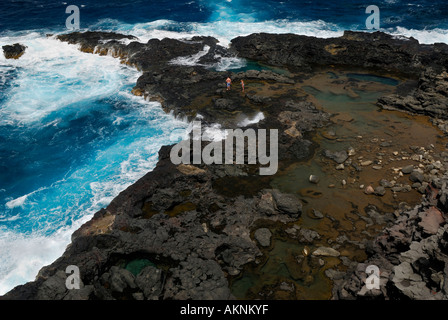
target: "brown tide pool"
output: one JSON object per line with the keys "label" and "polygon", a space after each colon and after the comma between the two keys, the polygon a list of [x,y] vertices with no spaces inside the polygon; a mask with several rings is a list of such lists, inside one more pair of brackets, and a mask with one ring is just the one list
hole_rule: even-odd
{"label": "brown tide pool", "polygon": [[[282,192],[296,194],[303,202],[303,213],[297,222],[287,225],[267,223],[266,227],[272,232],[271,246],[263,249],[263,256],[247,267],[239,277],[231,279],[231,291],[238,299],[331,299],[332,282],[324,273],[329,269],[344,271],[349,263],[363,262],[367,258],[363,243],[377,235],[388,220],[393,219],[395,210],[404,206],[414,206],[420,202],[423,189],[409,179],[409,174],[403,174],[401,169],[412,164],[417,169],[437,160],[447,143],[441,131],[431,124],[427,117],[379,109],[375,104],[378,98],[394,92],[401,79],[363,73],[333,71],[321,72],[299,84],[282,86],[284,90],[294,90],[308,95],[307,99],[326,112],[333,114],[330,125],[316,131],[312,139],[319,146],[310,160],[292,163],[280,170],[270,181],[269,187],[278,189]],[[347,151],[347,159],[341,165],[324,155],[326,150],[333,152]],[[338,256],[315,256],[310,254],[319,247],[333,247],[339,252]],[[306,230],[319,236],[309,240],[294,235],[301,232],[293,230]],[[254,87],[260,93],[269,93],[270,89],[266,87]],[[309,181],[310,175],[319,176],[319,182],[315,184]],[[375,193],[369,194],[372,189]]]}

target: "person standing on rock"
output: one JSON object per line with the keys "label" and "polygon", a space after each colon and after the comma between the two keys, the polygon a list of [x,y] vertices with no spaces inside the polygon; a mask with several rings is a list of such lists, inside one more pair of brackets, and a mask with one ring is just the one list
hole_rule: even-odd
{"label": "person standing on rock", "polygon": [[245,84],[243,80],[241,80],[242,92],[245,92]]}
{"label": "person standing on rock", "polygon": [[231,80],[229,76],[226,80],[227,86],[227,91],[229,91],[230,90]]}

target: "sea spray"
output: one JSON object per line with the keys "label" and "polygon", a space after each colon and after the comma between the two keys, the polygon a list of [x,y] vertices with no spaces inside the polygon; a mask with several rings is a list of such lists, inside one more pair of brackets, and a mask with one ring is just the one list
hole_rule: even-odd
{"label": "sea spray", "polygon": [[69,45],[36,33],[16,37],[10,36],[2,38],[2,42],[20,42],[28,47],[26,53],[18,60],[6,60],[0,56],[0,74],[6,88],[0,94],[2,105],[0,109],[1,118],[0,127],[1,147],[4,151],[0,166],[8,170],[1,170],[0,217],[0,295],[19,284],[33,280],[40,268],[56,259],[70,242],[70,235],[93,216],[97,210],[108,205],[115,196],[156,166],[159,147],[170,143],[169,136],[173,129],[187,127],[186,122],[164,112],[158,102],[149,102],[130,93],[140,73],[109,56],[100,56],[80,52],[76,45]]}

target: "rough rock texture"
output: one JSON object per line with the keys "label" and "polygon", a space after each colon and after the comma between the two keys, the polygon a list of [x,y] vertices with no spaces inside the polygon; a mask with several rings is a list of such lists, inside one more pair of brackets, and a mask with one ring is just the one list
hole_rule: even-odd
{"label": "rough rock texture", "polygon": [[448,45],[444,44],[428,45],[421,45],[414,38],[404,39],[398,39],[380,32],[368,33],[346,31],[342,37],[325,39],[289,34],[278,35],[262,33],[254,34],[244,37],[238,37],[232,40],[232,46],[241,56],[279,66],[289,66],[302,71],[309,71],[315,66],[326,66],[330,65],[381,69],[385,71],[403,73],[416,76],[420,74],[426,67],[433,66],[438,69],[448,66]]}
{"label": "rough rock texture", "polygon": [[124,63],[135,67],[143,72],[133,91],[135,95],[140,95],[163,102],[163,106],[176,115],[182,113],[183,117],[187,113],[181,109],[192,104],[194,97],[208,91],[210,87],[217,87],[219,83],[223,83],[223,73],[215,72],[200,66],[191,67],[179,65],[176,61],[183,57],[190,57],[207,48],[207,54],[201,56],[197,63],[205,66],[212,67],[218,63],[222,57],[231,55],[225,49],[217,44],[217,40],[211,37],[194,37],[190,40],[178,40],[165,38],[161,40],[151,39],[146,43],[138,42],[136,37],[106,32],[88,32],[82,33],[77,32],[58,36],[59,40],[80,46],[81,51],[103,55],[111,55],[118,58]]}
{"label": "rough rock texture", "polygon": [[[120,194],[107,208],[100,211],[92,219],[73,234],[71,243],[62,257],[49,266],[42,269],[34,282],[16,288],[3,297],[9,299],[69,299],[71,292],[65,288],[65,268],[69,265],[77,265],[80,269],[84,289],[76,293],[80,299],[118,299],[142,297],[150,299],[232,299],[228,284],[227,275],[237,275],[245,265],[261,254],[256,242],[251,238],[251,230],[258,219],[288,222],[295,221],[300,205],[292,196],[273,191],[277,200],[268,214],[258,209],[264,201],[262,194],[247,198],[242,197],[228,198],[218,195],[212,188],[213,180],[217,178],[206,166],[196,172],[182,173],[169,159],[170,147],[163,147],[159,154],[159,162],[156,168]],[[147,266],[136,274],[129,272],[129,264],[145,258],[154,266]],[[255,236],[265,246],[266,236]]]}
{"label": "rough rock texture", "polygon": [[437,72],[430,68],[422,72],[420,79],[419,79],[417,88],[407,95],[396,94],[383,97],[379,99],[377,104],[384,109],[393,110],[400,110],[427,115],[433,117],[448,120],[448,75],[447,71]]}
{"label": "rough rock texture", "polygon": [[272,234],[269,229],[265,228],[259,228],[261,229],[257,229],[254,234],[254,237],[258,242],[261,246],[265,247],[269,247],[271,242],[271,238]]}

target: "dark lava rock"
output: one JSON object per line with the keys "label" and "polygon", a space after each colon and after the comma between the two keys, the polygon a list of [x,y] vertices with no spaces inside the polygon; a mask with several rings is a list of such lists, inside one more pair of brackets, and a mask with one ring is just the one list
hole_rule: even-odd
{"label": "dark lava rock", "polygon": [[233,101],[229,99],[217,99],[215,102],[215,106],[220,109],[222,109],[228,111],[235,111],[237,108],[238,110],[238,105]]}
{"label": "dark lava rock", "polygon": [[311,213],[311,217],[315,219],[323,219],[324,217],[324,216],[320,211],[313,209],[312,209]]}
{"label": "dark lava rock", "polygon": [[164,299],[187,300],[229,300],[232,296],[223,272],[217,262],[212,260],[206,260],[189,256],[185,262],[182,262],[178,268],[169,269],[173,275],[166,280]]}
{"label": "dark lava rock", "polygon": [[343,163],[348,159],[348,155],[346,151],[337,151],[333,152],[329,150],[324,150],[323,153],[324,156],[334,161],[339,164]]}
{"label": "dark lava rock", "polygon": [[384,196],[386,192],[385,187],[381,186],[379,186],[374,189],[374,194],[378,196]]}
{"label": "dark lava rock", "polygon": [[136,288],[135,279],[134,275],[129,271],[125,269],[116,266],[112,266],[109,272],[102,275],[102,281],[110,285],[111,291],[117,293],[123,293],[126,288],[134,289]]}
{"label": "dark lava rock", "polygon": [[26,46],[23,45],[18,43],[16,43],[12,45],[6,45],[2,46],[3,51],[6,59],[19,59],[25,52]]}
{"label": "dark lava rock", "polygon": [[361,172],[362,171],[362,167],[355,162],[352,162],[351,165],[357,172]]}
{"label": "dark lava rock", "polygon": [[[263,194],[250,197],[225,198],[214,191],[212,180],[219,178],[213,174],[212,166],[197,167],[192,165],[172,165],[169,156],[171,147],[162,147],[159,153],[159,161],[155,169],[118,195],[107,208],[96,213],[93,218],[74,233],[71,244],[61,258],[41,270],[35,281],[16,287],[2,299],[69,299],[232,299],[227,275],[237,276],[245,265],[256,260],[261,253],[255,242],[249,236],[258,219],[287,222],[297,221],[302,207],[300,202],[294,195],[284,194],[276,190],[269,190]],[[67,265],[79,266],[84,290],[74,295],[65,288],[65,269]],[[135,275],[122,266],[139,259],[149,260],[152,264]],[[258,210],[263,204],[272,211],[268,213]]]}
{"label": "dark lava rock", "polygon": [[380,181],[380,185],[386,188],[391,188],[395,185],[394,184],[387,180],[385,179],[383,179]]}
{"label": "dark lava rock", "polygon": [[313,230],[308,229],[304,228],[300,228],[298,231],[297,237],[300,243],[312,243],[316,240],[319,240],[321,237],[319,233]]}
{"label": "dark lava rock", "polygon": [[75,32],[56,36],[58,40],[72,44],[79,44],[81,51],[90,53],[94,53],[95,48],[100,44],[108,44],[106,43],[117,45],[121,44],[117,41],[126,39],[129,40],[138,40],[136,37],[127,35],[119,34],[111,32],[88,31],[86,32]]}

